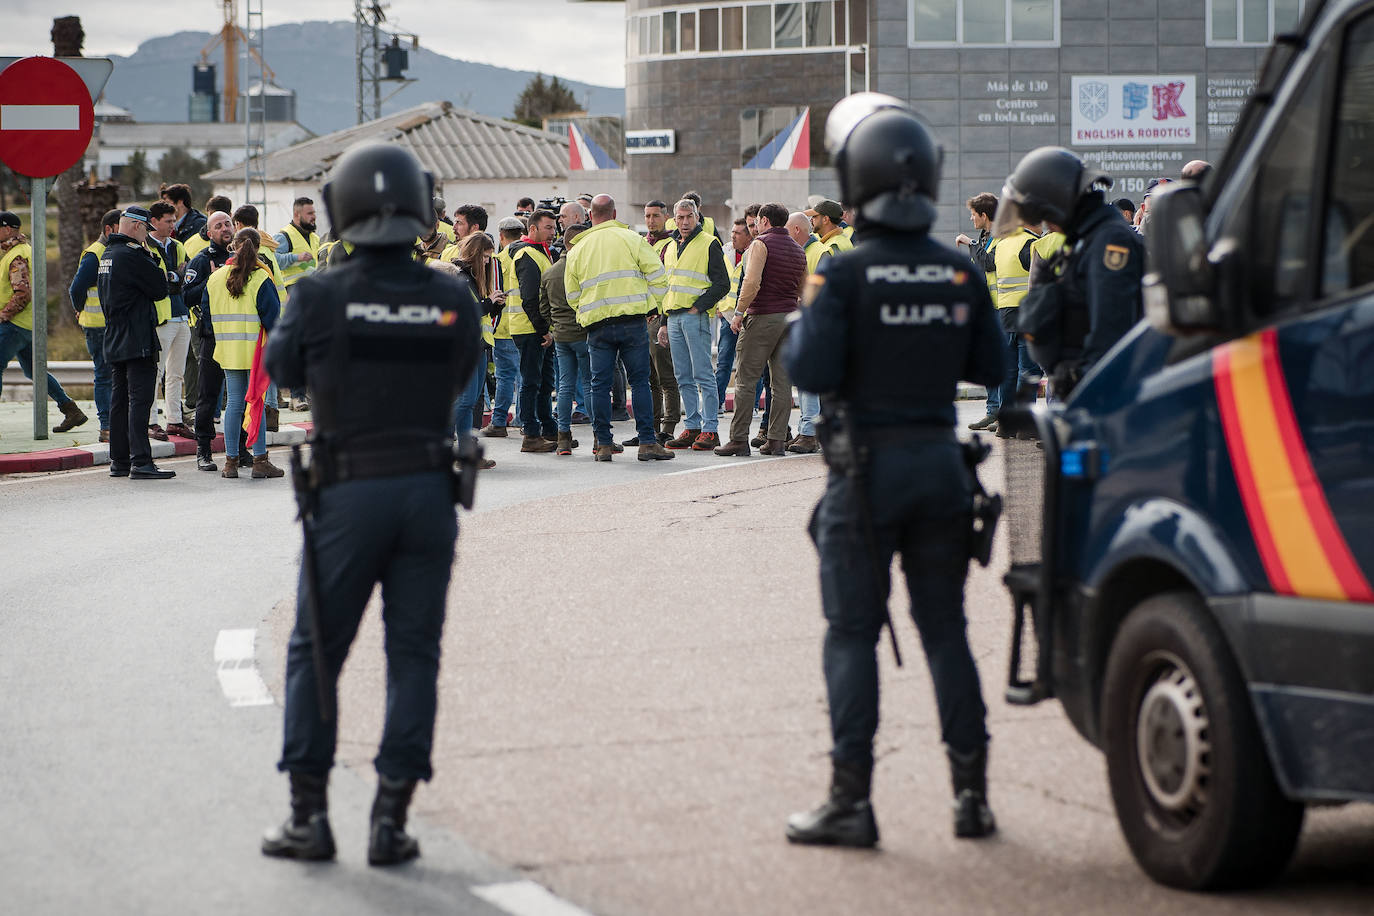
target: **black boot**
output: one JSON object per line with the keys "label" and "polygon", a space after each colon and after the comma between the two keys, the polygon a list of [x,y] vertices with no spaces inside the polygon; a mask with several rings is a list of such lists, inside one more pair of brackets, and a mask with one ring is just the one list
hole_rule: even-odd
{"label": "black boot", "polygon": [[960,838],[977,838],[989,836],[996,830],[995,820],[987,802],[986,772],[987,760],[987,750],[985,746],[972,753],[961,753],[947,746],[947,755],[950,761],[954,799],[954,835]]}
{"label": "black boot", "polygon": [[291,772],[290,783],[292,815],[285,823],[264,835],[261,848],[265,856],[305,860],[332,860],[337,852],[327,816],[327,777]]}
{"label": "black boot", "polygon": [[207,441],[198,441],[196,456],[196,465],[198,470],[212,472],[218,470],[217,466],[213,460],[211,444]]}
{"label": "black boot", "polygon": [[370,865],[386,865],[397,864],[418,857],[419,845],[417,840],[405,833],[407,810],[416,785],[415,780],[393,780],[379,773],[377,792],[371,812],[371,826],[368,859]]}
{"label": "black boot", "polygon": [[792,843],[870,848],[878,844],[879,836],[876,821],[869,797],[871,785],[871,768],[834,761],[830,797],[814,811],[795,814],[787,819],[786,837]]}

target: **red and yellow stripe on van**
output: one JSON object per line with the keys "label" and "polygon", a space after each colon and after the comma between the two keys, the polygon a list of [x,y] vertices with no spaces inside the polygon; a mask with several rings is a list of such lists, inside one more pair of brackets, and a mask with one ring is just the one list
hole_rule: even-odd
{"label": "red and yellow stripe on van", "polygon": [[1213,377],[1228,451],[1245,510],[1264,567],[1275,593],[1323,599],[1371,601],[1374,595],[1336,522],[1302,438],[1279,359],[1276,330],[1269,329],[1216,348],[1213,358]]}

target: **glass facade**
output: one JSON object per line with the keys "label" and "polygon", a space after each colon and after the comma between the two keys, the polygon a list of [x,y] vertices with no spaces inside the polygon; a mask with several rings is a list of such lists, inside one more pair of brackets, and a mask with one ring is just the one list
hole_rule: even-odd
{"label": "glass facade", "polygon": [[1060,11],[1059,0],[908,0],[909,39],[912,47],[947,46],[968,46],[983,47],[1037,45],[1053,46],[1058,44]]}
{"label": "glass facade", "polygon": [[[845,17],[850,0],[797,0],[790,2],[764,0],[760,2],[718,5],[667,7],[630,15],[627,27],[627,59],[659,59],[680,54],[692,55],[768,53],[804,53],[809,50],[833,51],[844,47],[849,33]],[[994,0],[999,6],[1006,0]]]}
{"label": "glass facade", "polygon": [[1310,0],[1206,0],[1207,44],[1212,46],[1253,45],[1268,45],[1276,35],[1295,30]]}

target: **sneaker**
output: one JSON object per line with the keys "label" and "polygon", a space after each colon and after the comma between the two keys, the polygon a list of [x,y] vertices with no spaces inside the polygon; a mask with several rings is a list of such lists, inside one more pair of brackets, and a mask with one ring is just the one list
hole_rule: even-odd
{"label": "sneaker", "polygon": [[701,451],[707,451],[712,450],[720,445],[720,441],[717,433],[713,432],[702,432],[692,444],[691,449]]}
{"label": "sneaker", "polygon": [[668,448],[673,449],[686,449],[691,448],[693,444],[701,433],[700,429],[685,428],[679,436],[666,443],[662,443]]}
{"label": "sneaker", "polygon": [[996,425],[996,418],[994,414],[989,414],[975,422],[968,424],[968,429],[973,430],[985,430]]}

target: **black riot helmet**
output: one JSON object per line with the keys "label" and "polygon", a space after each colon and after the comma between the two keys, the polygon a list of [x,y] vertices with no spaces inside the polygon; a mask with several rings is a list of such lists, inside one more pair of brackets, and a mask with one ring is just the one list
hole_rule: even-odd
{"label": "black riot helmet", "polygon": [[1077,155],[1064,147],[1047,147],[1036,148],[1023,157],[1004,185],[992,231],[993,236],[999,238],[1023,225],[1037,225],[1045,220],[1066,230],[1079,200],[1085,195],[1098,189],[1111,187],[1112,179],[1105,172],[1087,167]]}
{"label": "black riot helmet", "polygon": [[928,128],[901,100],[884,94],[865,92],[846,97],[835,105],[826,122],[826,147],[836,164],[842,199],[866,221],[905,231],[927,230],[936,218],[935,203],[944,152]]}
{"label": "black riot helmet", "polygon": [[332,227],[340,238],[357,246],[381,246],[411,243],[430,232],[435,220],[433,205],[433,177],[423,169],[418,159],[406,149],[391,143],[376,142],[353,146],[340,157],[323,189],[324,204]]}

